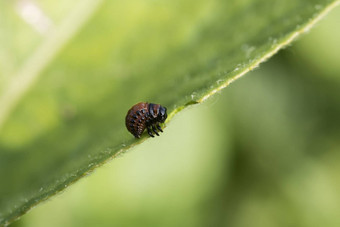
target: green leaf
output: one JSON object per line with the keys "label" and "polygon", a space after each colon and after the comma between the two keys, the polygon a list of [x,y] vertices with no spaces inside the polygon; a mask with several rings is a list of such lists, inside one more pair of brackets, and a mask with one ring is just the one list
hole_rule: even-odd
{"label": "green leaf", "polygon": [[[187,106],[202,102],[266,60],[280,49],[311,28],[320,18],[337,5],[340,1],[302,0],[274,1],[258,0],[228,1],[216,0],[210,1],[176,0],[163,2],[145,1],[120,2],[91,0],[70,2],[47,3],[41,0],[36,2],[20,1],[16,3],[0,2],[0,134],[0,225],[7,225],[37,204],[62,190],[100,165],[146,139],[135,140],[125,129],[124,119],[127,110],[134,104],[141,101],[160,103],[168,108],[170,114],[167,123],[178,112]],[[41,22],[33,21],[27,10],[33,7]]]}

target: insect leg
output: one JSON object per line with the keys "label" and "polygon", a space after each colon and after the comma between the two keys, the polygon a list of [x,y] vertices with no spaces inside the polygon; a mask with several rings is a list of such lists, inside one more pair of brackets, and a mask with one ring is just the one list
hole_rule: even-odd
{"label": "insect leg", "polygon": [[159,131],[162,132],[163,132],[160,126],[159,125],[158,123],[156,126]]}
{"label": "insect leg", "polygon": [[154,133],[158,136],[159,136],[159,135],[154,125],[152,125],[152,129]]}
{"label": "insect leg", "polygon": [[155,136],[153,135],[151,130],[150,127],[147,127],[147,131],[150,136],[153,137]]}

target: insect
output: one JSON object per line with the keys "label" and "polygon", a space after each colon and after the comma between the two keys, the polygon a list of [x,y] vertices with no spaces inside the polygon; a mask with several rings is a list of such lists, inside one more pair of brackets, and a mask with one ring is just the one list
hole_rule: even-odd
{"label": "insect", "polygon": [[152,137],[154,137],[153,133],[159,136],[157,129],[159,132],[163,132],[161,127],[160,127],[159,123],[163,123],[167,117],[167,109],[159,104],[140,102],[131,107],[128,112],[125,120],[126,126],[129,132],[135,136],[136,138],[140,138],[141,135],[146,128],[148,133]]}

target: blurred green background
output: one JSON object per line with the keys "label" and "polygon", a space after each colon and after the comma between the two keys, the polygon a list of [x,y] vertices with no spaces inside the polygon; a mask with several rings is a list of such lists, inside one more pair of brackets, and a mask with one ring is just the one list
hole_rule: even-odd
{"label": "blurred green background", "polygon": [[169,123],[162,136],[145,142],[96,170],[92,175],[83,179],[59,195],[40,205],[12,225],[25,227],[82,226],[233,226],[237,227],[292,226],[310,227],[315,226],[340,227],[340,44],[340,9],[336,8],[308,34],[261,66],[260,68],[237,81],[205,103],[181,112]]}

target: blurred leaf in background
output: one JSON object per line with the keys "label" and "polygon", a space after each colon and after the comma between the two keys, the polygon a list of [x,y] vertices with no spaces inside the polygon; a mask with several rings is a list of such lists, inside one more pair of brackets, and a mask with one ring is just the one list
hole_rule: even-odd
{"label": "blurred leaf in background", "polygon": [[[309,28],[340,1],[305,0],[272,1],[260,0],[226,1],[219,0],[209,1],[178,0],[168,1],[134,1],[122,2],[93,0],[77,1],[41,1],[19,0],[15,1],[0,1],[0,76],[0,181],[0,225],[9,223],[40,202],[62,190],[106,161],[145,139],[137,141],[130,136],[124,127],[124,116],[131,105],[140,101],[152,101],[168,107],[171,117],[185,107],[202,101],[252,69]],[[326,216],[314,215],[332,205],[334,213],[340,209],[330,201],[337,196],[331,180],[321,177],[314,180],[314,171],[322,177],[322,170],[314,168],[315,161],[330,149],[337,150],[336,138],[338,131],[337,84],[318,77],[323,68],[319,66],[319,71],[303,69],[310,62],[301,46],[301,55],[297,61],[288,52],[255,74],[260,74],[235,85],[219,99],[206,104],[205,110],[187,111],[188,116],[178,116],[178,123],[170,124],[163,136],[143,145],[148,152],[139,151],[137,156],[126,154],[113,170],[106,168],[93,183],[87,179],[81,189],[75,186],[74,193],[65,193],[67,203],[42,209],[15,224],[37,226],[91,226],[98,225],[165,226],[232,225],[239,226],[301,223],[302,226],[328,221],[330,225],[335,223],[332,212],[326,212]],[[298,181],[306,184],[302,188],[315,188],[313,183],[322,182],[328,190],[326,201],[321,206],[304,213],[308,193],[301,194],[300,188],[294,185]],[[309,176],[314,181],[302,181],[303,176]],[[328,80],[336,78],[329,73]],[[296,65],[302,59],[307,62]]]}
{"label": "blurred leaf in background", "polygon": [[167,135],[153,140],[149,140],[100,169],[90,177],[84,179],[50,202],[42,205],[21,219],[16,225],[25,227],[56,226],[140,226],[231,226],[236,227],[255,226],[295,226],[304,227],[319,226],[336,227],[340,225],[340,85],[340,66],[333,63],[334,58],[339,60],[339,49],[340,31],[338,27],[340,20],[340,9],[336,9],[307,36],[298,41],[294,46],[283,51],[259,69],[233,84],[221,94],[199,106],[185,111],[174,119],[166,130]]}

